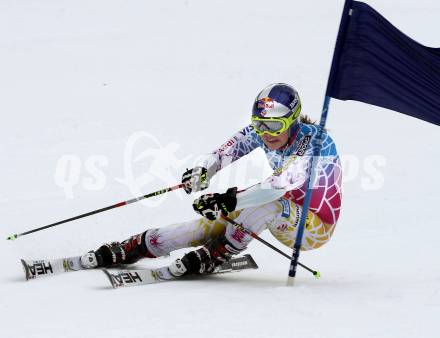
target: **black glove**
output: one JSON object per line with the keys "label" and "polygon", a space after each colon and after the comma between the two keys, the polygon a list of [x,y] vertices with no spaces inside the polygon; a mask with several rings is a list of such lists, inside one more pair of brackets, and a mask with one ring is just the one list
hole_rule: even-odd
{"label": "black glove", "polygon": [[207,169],[203,167],[195,167],[192,169],[187,169],[182,176],[182,182],[185,186],[183,188],[187,194],[194,192],[200,191],[208,188],[210,179],[208,175]]}
{"label": "black glove", "polygon": [[235,210],[237,204],[237,200],[236,196],[237,192],[237,187],[227,189],[226,193],[221,194],[217,193],[211,194],[207,194],[203,195],[197,199],[193,203],[193,207],[195,211],[210,220],[214,220],[218,219],[222,215],[227,216],[229,212],[231,212]]}

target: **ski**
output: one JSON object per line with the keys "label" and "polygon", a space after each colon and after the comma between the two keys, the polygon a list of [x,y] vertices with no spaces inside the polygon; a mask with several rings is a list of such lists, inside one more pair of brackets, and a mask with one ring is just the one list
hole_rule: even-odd
{"label": "ski", "polygon": [[[65,258],[30,260],[20,259],[25,273],[26,280],[30,280],[74,271],[87,270],[83,268],[80,262],[81,256],[74,256]],[[157,282],[175,279],[168,271],[167,267],[153,269],[137,269],[133,270],[127,269],[120,269],[102,270],[104,271],[114,287],[143,284],[149,284]],[[229,261],[217,267],[214,273],[222,273],[234,271],[239,271],[245,269],[257,269],[258,266],[250,254],[233,258]]]}
{"label": "ski", "polygon": [[25,273],[26,280],[29,280],[39,278],[45,276],[55,275],[67,272],[82,270],[84,269],[80,263],[80,256],[73,257],[64,258],[56,259],[29,260],[20,259],[23,266]]}
{"label": "ski", "polygon": [[[180,279],[183,277],[176,277],[170,274],[167,266],[164,267],[151,269],[121,269],[123,270],[115,269],[109,270],[104,268],[103,271],[108,278],[113,288],[151,284],[156,283]],[[247,254],[243,256],[233,258],[229,261],[222,264],[216,268],[214,272],[207,275],[231,272],[236,272],[248,269],[258,269],[258,266],[251,255]]]}
{"label": "ski", "polygon": [[[80,262],[81,256],[76,256],[72,257],[53,259],[48,259],[30,260],[20,259],[25,273],[26,280],[30,280],[42,277],[61,274],[67,272],[77,271],[84,270],[89,270],[82,267]],[[167,255],[160,258],[170,257]]]}

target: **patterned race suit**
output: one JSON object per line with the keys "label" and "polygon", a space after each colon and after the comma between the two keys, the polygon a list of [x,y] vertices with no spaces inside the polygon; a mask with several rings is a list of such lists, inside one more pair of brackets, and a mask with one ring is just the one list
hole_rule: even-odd
{"label": "patterned race suit", "polygon": [[[208,168],[208,174],[211,176],[231,163],[258,148],[262,148],[274,172],[271,177],[260,184],[260,189],[268,189],[281,195],[268,202],[259,203],[257,199],[252,206],[246,207],[230,214],[235,220],[254,232],[259,233],[267,228],[281,242],[289,247],[293,247],[306,190],[306,181],[309,160],[313,153],[312,145],[315,140],[318,129],[315,125],[300,123],[290,131],[289,143],[280,150],[272,151],[266,147],[261,138],[256,134],[251,125],[238,132],[223,145],[207,157],[203,164]],[[317,167],[317,178],[313,184],[313,192],[301,249],[306,250],[318,248],[328,241],[332,235],[340,213],[341,201],[341,178],[342,174],[340,162],[336,147],[331,137],[324,131],[323,136],[323,144]],[[236,248],[244,249],[252,238],[222,220],[212,221],[201,219],[148,230],[146,236],[147,249],[155,256],[161,256],[180,248],[202,245],[211,238],[225,232],[226,237]],[[256,189],[252,187],[246,190]]]}

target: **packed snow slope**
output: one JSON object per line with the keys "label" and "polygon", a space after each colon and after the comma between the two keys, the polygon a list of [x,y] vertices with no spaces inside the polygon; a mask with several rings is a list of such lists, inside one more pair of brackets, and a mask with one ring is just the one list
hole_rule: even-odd
{"label": "packed snow slope", "polygon": [[[20,238],[12,243],[5,237],[178,183],[182,172],[201,154],[211,151],[249,122],[251,104],[258,91],[271,82],[289,82],[299,90],[303,103],[303,111],[318,121],[343,4],[343,0],[291,1],[220,1],[184,0],[166,1],[4,0],[0,2],[0,159],[1,260],[0,293],[0,337],[361,337],[439,337],[438,316],[440,308],[440,231],[438,218],[440,149],[440,128],[391,111],[356,102],[332,101],[327,125],[344,160],[345,177],[342,215],[333,239],[318,251],[302,253],[300,261],[322,271],[321,281],[300,268],[295,287],[285,287],[289,261],[258,243],[251,243],[248,250],[260,265],[259,270],[113,291],[101,271],[85,271],[26,283],[19,258],[50,258],[78,255],[111,240],[122,240],[145,229],[196,218],[191,206],[192,197],[176,192],[147,203],[138,203]],[[439,30],[440,2],[432,0],[367,0],[371,5],[413,39],[432,47],[440,46]],[[223,191],[230,186],[248,187],[271,173],[262,153],[258,151],[215,177],[210,191]],[[184,254],[185,249],[159,261],[144,260],[137,266],[158,266]],[[262,237],[281,247],[267,232]]]}

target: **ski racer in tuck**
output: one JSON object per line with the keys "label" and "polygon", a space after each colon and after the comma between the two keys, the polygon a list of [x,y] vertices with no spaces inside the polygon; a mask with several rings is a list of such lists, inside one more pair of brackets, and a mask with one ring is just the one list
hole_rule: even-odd
{"label": "ski racer in tuck", "polygon": [[[264,88],[255,99],[252,111],[252,123],[237,133],[221,147],[206,157],[202,164],[186,171],[181,179],[187,194],[206,189],[212,177],[221,169],[258,148],[263,149],[274,172],[265,181],[238,192],[236,187],[230,188],[224,193],[205,194],[193,202],[193,209],[203,217],[193,221],[179,223],[155,229],[149,229],[124,241],[105,244],[81,257],[81,265],[86,268],[107,267],[122,264],[131,264],[144,257],[153,258],[166,255],[175,250],[188,247],[202,247],[186,254],[172,263],[168,269],[171,276],[177,277],[190,274],[200,274],[212,272],[218,265],[244,250],[252,238],[220,217],[223,213],[257,234],[268,228],[277,240],[289,247],[293,247],[306,190],[306,185],[313,148],[312,144],[316,138],[318,128],[301,114],[301,103],[297,91],[290,85],[278,83]],[[335,143],[325,130],[323,136],[323,143],[317,167],[317,178],[313,184],[313,192],[307,218],[301,250],[316,249],[328,242],[334,231],[340,213],[341,199],[341,166]]]}

